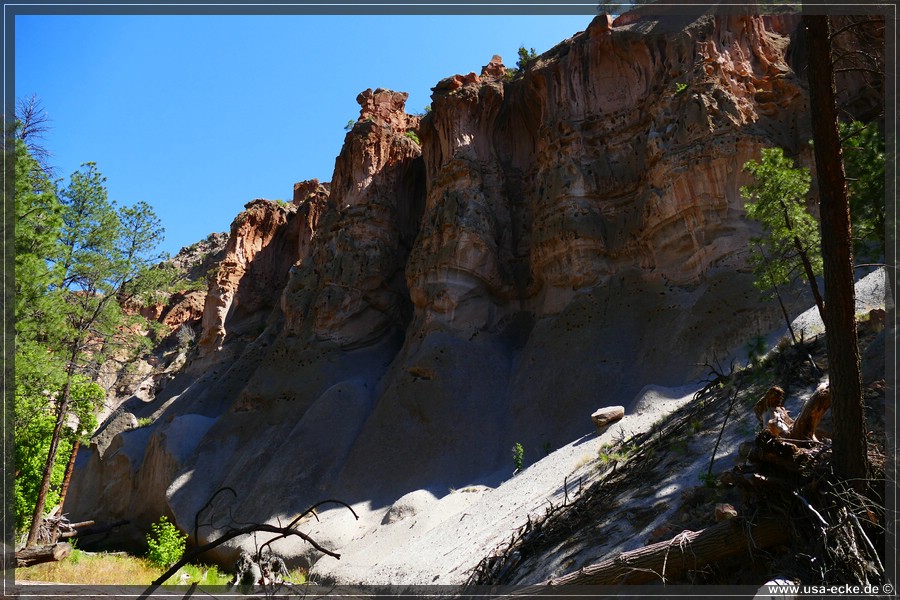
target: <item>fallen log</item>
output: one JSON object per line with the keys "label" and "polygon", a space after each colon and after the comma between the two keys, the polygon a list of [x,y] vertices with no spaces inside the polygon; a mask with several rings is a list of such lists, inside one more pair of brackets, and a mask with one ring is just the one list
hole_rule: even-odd
{"label": "fallen log", "polygon": [[753,549],[762,549],[786,542],[790,538],[785,525],[774,520],[767,520],[751,525],[741,518],[733,518],[697,532],[685,531],[671,539],[621,553],[614,557],[583,568],[576,572],[516,591],[513,595],[546,594],[561,585],[629,585],[665,582],[686,571],[698,569],[705,565],[746,553]]}
{"label": "fallen log", "polygon": [[74,523],[69,523],[69,527],[72,529],[77,529],[92,526],[96,524],[96,522],[92,520],[80,522]]}
{"label": "fallen log", "polygon": [[52,545],[27,547],[16,552],[17,568],[22,568],[48,562],[60,561],[64,559],[71,553],[72,549],[71,545],[67,543],[57,543]]}
{"label": "fallen log", "polygon": [[59,538],[66,539],[77,537],[85,537],[105,533],[117,527],[130,523],[130,521],[122,519],[111,523],[102,524],[97,524],[93,521],[88,521],[73,525],[81,528],[71,530],[61,534]]}

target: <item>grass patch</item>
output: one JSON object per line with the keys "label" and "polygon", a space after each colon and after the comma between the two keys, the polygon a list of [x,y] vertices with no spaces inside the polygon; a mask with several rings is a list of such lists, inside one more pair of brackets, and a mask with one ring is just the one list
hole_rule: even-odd
{"label": "grass patch", "polygon": [[154,566],[148,560],[125,554],[85,553],[76,549],[63,561],[41,564],[21,569],[16,569],[15,576],[17,580],[54,582],[68,584],[103,585],[147,585],[161,575],[163,571]]}
{"label": "grass patch", "polygon": [[[146,586],[163,574],[164,570],[155,566],[147,559],[122,553],[88,553],[75,549],[64,561],[48,563],[15,570],[16,580],[49,582],[78,585],[125,585]],[[230,574],[220,572],[217,567],[204,565],[187,565],[166,581],[164,585],[187,585],[194,583],[204,586],[222,586],[227,584],[231,578]],[[299,582],[305,581],[305,573],[299,571],[291,573],[290,581]]]}
{"label": "grass patch", "polygon": [[202,586],[223,586],[229,583],[232,576],[227,573],[221,573],[216,566],[198,565],[189,565],[182,568],[166,581],[164,585],[177,585],[197,583]]}
{"label": "grass patch", "polygon": [[614,462],[624,462],[631,455],[639,449],[636,444],[630,444],[626,445],[618,444],[613,445],[605,444],[598,450],[598,457],[602,465]]}

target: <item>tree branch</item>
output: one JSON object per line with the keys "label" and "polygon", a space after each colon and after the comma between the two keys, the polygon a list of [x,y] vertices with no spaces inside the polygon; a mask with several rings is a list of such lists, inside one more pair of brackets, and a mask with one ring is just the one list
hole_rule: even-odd
{"label": "tree branch", "polygon": [[584,567],[576,572],[516,591],[512,595],[542,595],[558,593],[558,585],[612,585],[663,582],[687,570],[699,568],[706,564],[742,554],[752,549],[761,549],[782,543],[788,539],[788,529],[783,523],[772,520],[763,521],[757,524],[749,524],[739,517],[718,524],[698,532],[684,531],[670,540],[660,542],[622,553],[601,562]]}
{"label": "tree branch", "polygon": [[[273,533],[278,536],[265,544],[267,545],[276,540],[294,536],[298,537],[309,544],[318,551],[339,560],[342,555],[323,547],[306,534],[293,528],[301,518],[320,506],[327,503],[335,503],[346,507],[358,521],[358,516],[349,505],[339,500],[329,499],[317,503],[293,519],[287,527],[276,526],[264,523],[254,523],[236,529],[232,529],[213,541],[194,548],[184,553],[181,558],[147,588],[137,600],[146,600],[158,588],[181,568],[203,554],[237,537],[258,532]],[[230,488],[222,488],[217,491],[197,514],[205,510],[219,493],[225,490],[234,491]],[[195,541],[197,540],[196,531],[199,528],[195,517]]]}

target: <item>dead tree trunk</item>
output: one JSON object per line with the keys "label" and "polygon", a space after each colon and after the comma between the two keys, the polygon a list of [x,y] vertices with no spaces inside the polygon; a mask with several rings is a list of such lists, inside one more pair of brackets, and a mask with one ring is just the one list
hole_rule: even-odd
{"label": "dead tree trunk", "polygon": [[48,562],[60,561],[66,558],[71,552],[72,548],[70,544],[66,543],[57,543],[49,546],[33,546],[24,548],[16,552],[17,568],[22,568]]}
{"label": "dead tree trunk", "polygon": [[105,533],[123,525],[130,523],[130,520],[119,520],[111,523],[105,523],[97,524],[93,521],[88,521],[72,525],[72,530],[64,533],[59,536],[63,539],[71,538],[75,537],[80,538]]}
{"label": "dead tree trunk", "polygon": [[783,524],[770,519],[751,526],[742,519],[731,519],[698,532],[683,532],[672,539],[625,552],[596,564],[585,567],[578,571],[516,592],[524,595],[550,593],[559,585],[609,585],[658,583],[677,576],[685,571],[697,569],[707,564],[748,552],[751,548],[765,548],[788,541],[788,531]]}

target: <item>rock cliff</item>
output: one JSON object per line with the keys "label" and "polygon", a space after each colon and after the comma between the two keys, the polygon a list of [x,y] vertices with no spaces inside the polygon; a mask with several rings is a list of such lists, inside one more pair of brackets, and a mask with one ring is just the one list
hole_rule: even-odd
{"label": "rock cliff", "polygon": [[[199,344],[153,401],[134,408],[135,416],[154,416],[152,426],[128,430],[81,453],[66,505],[72,519],[131,520],[112,543],[140,548],[147,525],[165,513],[190,532],[200,510],[200,542],[219,534],[232,522],[287,520],[318,500],[331,496],[363,507],[380,520],[394,500],[418,489],[444,496],[451,487],[496,483],[509,475],[509,448],[521,442],[527,463],[593,430],[590,415],[598,406],[629,403],[645,385],[681,386],[697,377],[704,361],[726,356],[777,324],[776,315],[753,291],[745,259],[753,226],[745,219],[739,187],[749,182],[740,167],[764,146],[780,145],[809,161],[806,86],[790,66],[796,19],[735,16],[609,18],[601,14],[587,29],[538,57],[511,79],[497,56],[479,74],[449,76],[434,87],[432,110],[422,118],[404,113],[406,94],[380,89],[359,94],[360,118],[348,132],[330,184],[301,182],[290,207],[256,199],[238,216],[205,299]],[[232,561],[237,549],[223,546],[212,558]],[[304,548],[282,549],[297,561]],[[204,508],[217,489],[232,488]]]}

